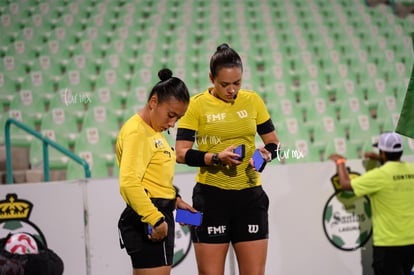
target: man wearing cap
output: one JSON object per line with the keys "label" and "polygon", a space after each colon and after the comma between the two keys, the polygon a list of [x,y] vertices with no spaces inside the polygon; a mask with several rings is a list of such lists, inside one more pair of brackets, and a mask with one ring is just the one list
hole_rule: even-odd
{"label": "man wearing cap", "polygon": [[401,157],[403,152],[402,140],[401,136],[393,132],[388,132],[380,135],[378,143],[373,145],[379,149],[379,154],[371,153],[367,153],[365,156],[378,160],[382,165],[369,171],[363,175],[354,179],[350,179],[345,165],[346,159],[338,154],[332,154],[329,158],[336,163],[340,184],[343,190],[352,190],[356,196],[369,196],[371,206],[373,229],[373,267],[375,275],[410,275],[414,264],[414,163],[409,163],[401,161]]}

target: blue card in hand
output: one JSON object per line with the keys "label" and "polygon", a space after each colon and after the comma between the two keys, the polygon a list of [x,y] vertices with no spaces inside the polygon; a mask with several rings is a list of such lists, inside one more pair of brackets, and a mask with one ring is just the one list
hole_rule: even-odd
{"label": "blue card in hand", "polygon": [[176,216],[176,222],[180,223],[184,223],[184,224],[197,226],[201,225],[202,219],[202,213],[200,212],[192,212],[188,210],[181,209],[177,209]]}

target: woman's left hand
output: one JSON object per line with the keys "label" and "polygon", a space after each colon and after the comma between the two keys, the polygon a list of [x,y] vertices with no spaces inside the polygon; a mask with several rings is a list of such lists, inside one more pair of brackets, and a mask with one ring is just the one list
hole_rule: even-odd
{"label": "woman's left hand", "polygon": [[197,210],[193,208],[190,204],[186,203],[185,201],[180,198],[182,197],[177,197],[176,202],[176,208],[179,209],[177,208],[189,210],[192,212],[197,212]]}
{"label": "woman's left hand", "polygon": [[[177,197],[176,202],[176,208],[179,209],[183,209],[188,210],[194,213],[198,211],[189,204],[182,200],[181,197]],[[178,223],[182,226],[184,226],[187,224],[182,223]]]}
{"label": "woman's left hand", "polygon": [[[266,162],[271,162],[272,160],[272,154],[263,147],[265,146],[260,146],[262,147],[258,147],[258,150],[261,152],[262,156]],[[250,158],[249,163],[251,167],[255,170],[254,162],[253,158]]]}

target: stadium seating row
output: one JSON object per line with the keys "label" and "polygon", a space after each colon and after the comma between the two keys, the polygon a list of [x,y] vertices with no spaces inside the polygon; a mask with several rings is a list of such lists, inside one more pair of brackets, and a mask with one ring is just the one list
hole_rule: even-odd
{"label": "stadium seating row", "polygon": [[[160,0],[54,1],[6,1],[0,4],[0,119],[1,125],[9,116],[20,120],[70,149],[90,162],[94,177],[116,174],[113,146],[117,131],[123,122],[145,104],[150,87],[157,81],[156,72],[162,67],[169,67],[186,82],[192,94],[208,87],[209,57],[219,43],[226,42],[239,51],[244,62],[243,87],[260,93],[267,105],[275,123],[284,149],[303,153],[303,157],[280,159],[284,163],[324,161],[329,153],[336,151],[353,158],[361,158],[363,150],[368,150],[380,132],[394,129],[413,64],[412,43],[409,35],[414,25],[414,16],[397,17],[389,6],[379,5],[371,9],[361,0],[344,0],[334,1],[314,0],[304,1],[254,0],[174,1]],[[21,131],[13,129],[13,145],[30,147],[30,165],[34,168],[41,167],[41,146]],[[58,152],[51,150],[51,168],[67,170],[67,178],[77,178],[82,172],[80,168]],[[405,140],[408,152],[414,152],[413,140]],[[177,165],[178,171],[193,171],[186,166]],[[174,131],[166,137],[174,144]],[[2,133],[0,143],[4,142]]]}

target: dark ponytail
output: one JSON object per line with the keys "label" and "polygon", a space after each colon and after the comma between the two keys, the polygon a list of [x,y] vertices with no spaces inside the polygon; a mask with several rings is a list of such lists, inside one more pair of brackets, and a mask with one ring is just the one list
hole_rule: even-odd
{"label": "dark ponytail", "polygon": [[176,77],[173,77],[173,74],[171,70],[167,68],[163,68],[158,72],[158,76],[160,80],[152,89],[149,95],[148,100],[154,95],[157,95],[158,101],[160,103],[169,100],[171,96],[182,102],[188,103],[190,99],[190,96],[187,88],[184,82],[180,79]]}
{"label": "dark ponytail", "polygon": [[213,55],[210,60],[210,72],[214,78],[215,77],[216,77],[220,69],[225,68],[239,67],[243,71],[243,67],[241,59],[239,55],[234,49],[230,48],[228,44],[224,43],[217,47],[216,51]]}

